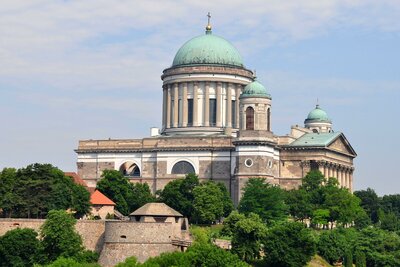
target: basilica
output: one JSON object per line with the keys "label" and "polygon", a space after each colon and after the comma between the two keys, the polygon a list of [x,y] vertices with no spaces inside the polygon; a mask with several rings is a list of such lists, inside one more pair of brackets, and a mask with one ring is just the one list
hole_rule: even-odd
{"label": "basilica", "polygon": [[326,112],[318,105],[305,116],[304,127],[297,125],[291,127],[290,133],[284,136],[278,136],[273,133],[271,124],[272,108],[272,98],[270,93],[253,72],[244,66],[240,53],[230,42],[212,33],[211,24],[207,24],[205,34],[192,38],[179,48],[170,67],[166,68],[161,75],[163,100],[162,105],[162,128],[152,128],[150,137],[140,139],[81,140],[76,150],[78,173],[88,185],[94,187],[105,169],[119,170],[132,182],[148,183],[153,192],[163,188],[170,181],[184,177],[188,173],[195,173],[202,181],[211,180],[224,183],[236,204],[240,201],[242,188],[250,177],[263,177],[270,183],[288,189],[295,188],[301,183],[301,179],[311,170],[319,170],[327,177],[336,177],[341,187],[353,188],[353,160],[357,155],[343,133],[334,130],[332,122]]}

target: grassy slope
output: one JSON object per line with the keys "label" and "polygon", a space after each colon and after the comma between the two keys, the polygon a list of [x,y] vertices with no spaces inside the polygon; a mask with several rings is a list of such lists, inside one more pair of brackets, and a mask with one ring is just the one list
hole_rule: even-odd
{"label": "grassy slope", "polygon": [[327,262],[321,257],[319,255],[315,255],[312,259],[307,265],[307,267],[332,267],[332,265],[331,265]]}

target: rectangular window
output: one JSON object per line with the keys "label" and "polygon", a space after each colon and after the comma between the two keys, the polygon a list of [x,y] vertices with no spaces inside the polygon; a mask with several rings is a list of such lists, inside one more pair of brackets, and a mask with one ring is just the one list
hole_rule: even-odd
{"label": "rectangular window", "polygon": [[209,99],[209,120],[210,126],[215,126],[216,124],[216,99]]}
{"label": "rectangular window", "polygon": [[231,116],[232,122],[232,128],[238,128],[236,124],[236,100],[232,100],[231,109],[232,114],[231,112],[232,118]]}
{"label": "rectangular window", "polygon": [[189,99],[187,100],[188,102],[187,101],[188,114],[187,112],[188,116],[188,126],[192,126],[193,124],[193,99]]}

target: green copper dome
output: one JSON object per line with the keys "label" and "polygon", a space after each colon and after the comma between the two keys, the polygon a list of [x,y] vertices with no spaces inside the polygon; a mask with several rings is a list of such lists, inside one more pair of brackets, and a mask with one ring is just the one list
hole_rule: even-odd
{"label": "green copper dome", "polygon": [[271,96],[268,92],[266,88],[260,83],[256,80],[255,80],[244,87],[243,93],[241,94],[240,98],[253,97],[264,97],[271,98]]}
{"label": "green copper dome", "polygon": [[331,122],[326,112],[319,107],[319,105],[316,105],[316,108],[311,111],[308,115],[307,120],[306,118],[305,122],[320,121]]}
{"label": "green copper dome", "polygon": [[199,64],[209,64],[228,65],[232,66],[243,67],[243,64],[241,56],[235,47],[230,43],[221,37],[212,34],[211,30],[207,30],[205,35],[198,36],[188,41],[179,49],[174,58],[172,66],[186,65]]}

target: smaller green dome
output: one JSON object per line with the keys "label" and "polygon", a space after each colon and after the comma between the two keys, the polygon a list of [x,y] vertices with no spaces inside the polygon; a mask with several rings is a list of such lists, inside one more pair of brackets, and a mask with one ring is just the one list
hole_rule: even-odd
{"label": "smaller green dome", "polygon": [[308,122],[320,121],[318,122],[331,122],[331,121],[328,116],[326,112],[319,107],[319,105],[316,105],[316,108],[311,111],[308,115],[306,121],[305,119],[306,124]]}
{"label": "smaller green dome", "polygon": [[256,80],[254,80],[254,81],[245,86],[245,87],[242,94],[241,94],[240,98],[256,97],[260,97],[271,98],[271,96],[268,92],[266,88],[259,82]]}

